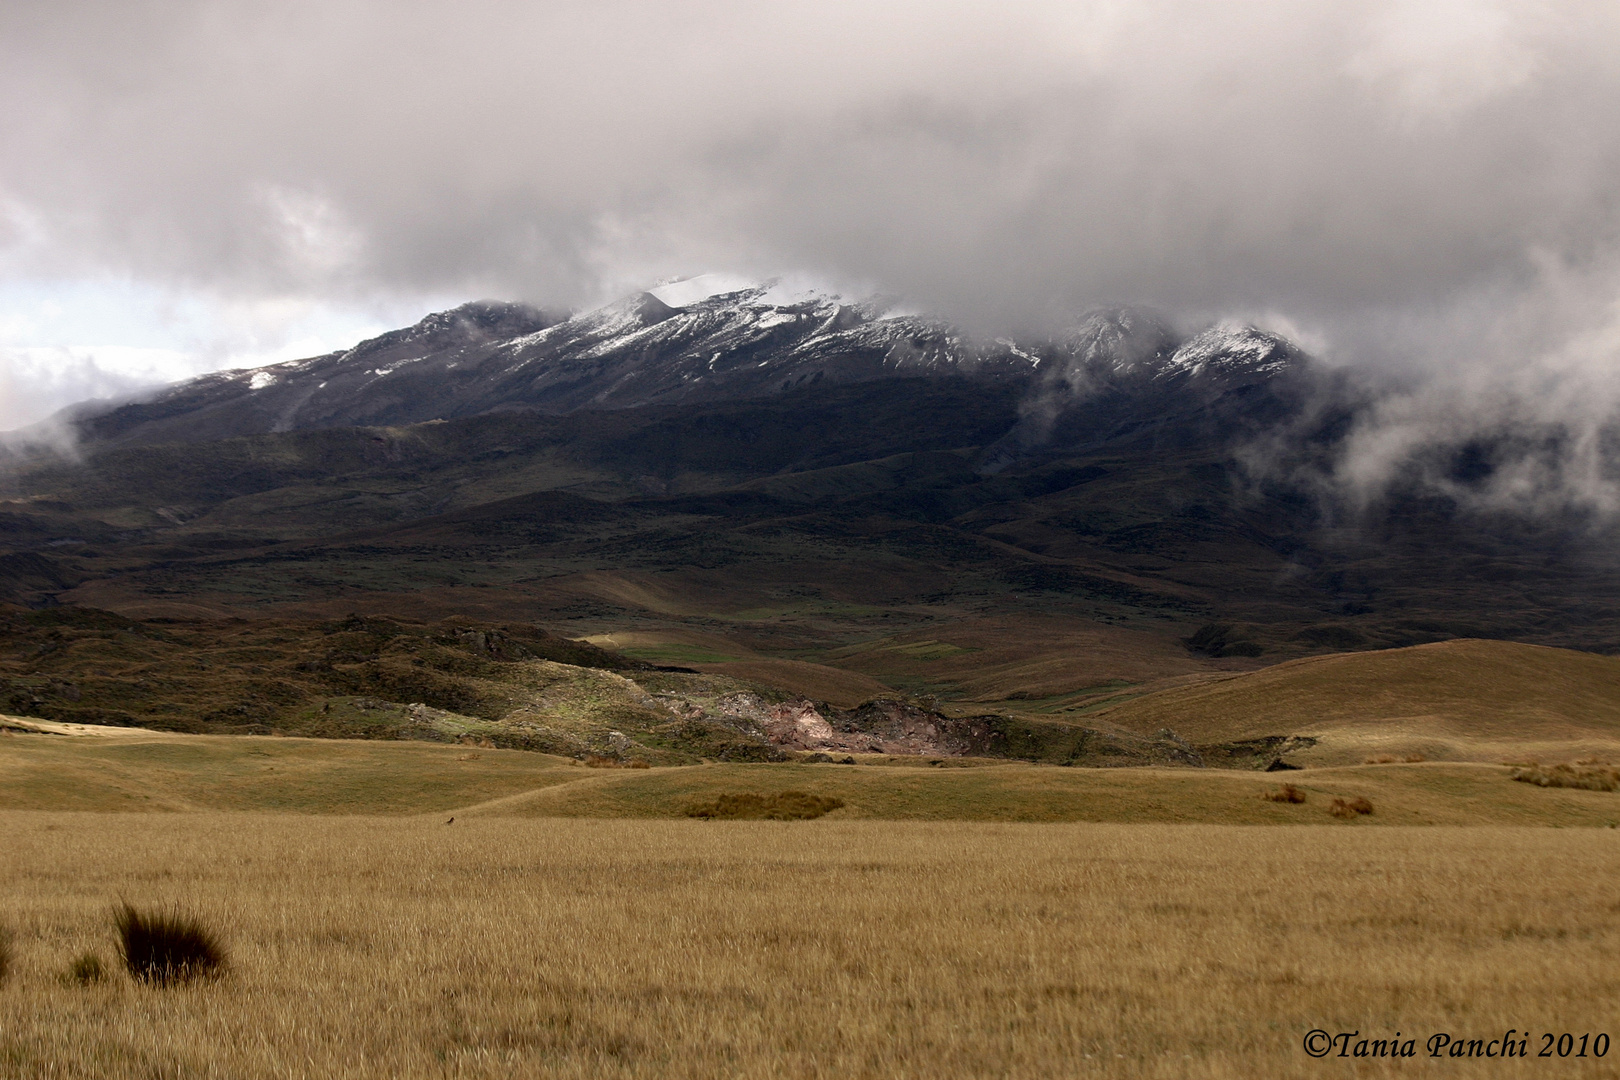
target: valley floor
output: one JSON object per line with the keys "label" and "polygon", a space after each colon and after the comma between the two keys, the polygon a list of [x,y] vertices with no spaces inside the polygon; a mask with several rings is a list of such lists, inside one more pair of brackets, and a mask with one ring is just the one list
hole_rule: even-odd
{"label": "valley floor", "polygon": [[[1612,895],[1620,833],[1604,829],[1256,827],[876,821],[733,822],[494,817],[350,817],[229,813],[115,814],[0,810],[0,917],[13,933],[14,970],[1,990],[0,1069],[8,1077],[796,1077],[1305,1077],[1415,1073],[1463,1077],[1613,1076],[1615,1056],[1535,1060],[1546,1034],[1609,1034],[1620,998],[1620,918]],[[117,976],[81,986],[65,974],[87,950],[113,960],[109,912],[120,898],[139,906],[181,904],[222,930],[231,966],[220,980],[160,990]],[[1313,1059],[1303,1048],[1311,1030],[1416,1042],[1412,1061]],[[1428,1058],[1428,1038],[1498,1040],[1510,1027],[1527,1036],[1531,1060]]]}

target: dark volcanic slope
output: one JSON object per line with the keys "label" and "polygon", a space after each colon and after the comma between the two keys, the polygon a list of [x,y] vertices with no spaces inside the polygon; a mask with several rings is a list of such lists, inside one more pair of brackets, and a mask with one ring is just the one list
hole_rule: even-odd
{"label": "dark volcanic slope", "polygon": [[763,288],[714,297],[678,310],[645,293],[563,321],[518,305],[478,303],[428,317],[417,326],[373,339],[344,352],[250,371],[220,373],[180,385],[145,402],[124,406],[80,422],[87,435],[102,442],[192,440],[316,427],[411,423],[519,408],[555,413],[764,396],[805,385],[842,384],[922,374],[967,375],[991,380],[1028,375],[1032,360],[1006,345],[975,346],[949,327],[913,317],[885,317],[878,308],[818,297],[784,305],[771,303]]}
{"label": "dark volcanic slope", "polygon": [[1025,343],[972,341],[948,325],[913,316],[887,314],[878,303],[848,304],[822,296],[779,302],[764,286],[673,308],[645,292],[596,311],[561,320],[519,305],[478,303],[430,316],[414,327],[380,336],[340,353],[248,371],[225,372],[182,383],[142,402],[80,415],[77,426],[92,443],[199,441],[249,434],[362,425],[398,425],[517,409],[550,413],[702,403],[770,396],[803,387],[827,387],[901,378],[954,378],[1028,385],[1037,398],[1010,443],[1021,451],[1065,433],[1054,424],[1068,402],[1085,397],[1116,413],[1122,401],[1164,401],[1193,389],[1205,396],[1272,380],[1301,365],[1304,358],[1278,339],[1250,330],[1213,330],[1180,346],[1156,320],[1128,311],[1098,313],[1058,340]]}
{"label": "dark volcanic slope", "polygon": [[1224,443],[1192,436],[1244,418],[1243,397],[1180,401],[1177,424],[1120,422],[1081,444],[1008,459],[996,445],[1021,420],[1019,388],[945,379],[911,379],[795,391],[761,400],[546,416],[510,412],[414,426],[292,432],[207,443],[107,448],[78,465],[39,466],[18,478],[28,495],[8,502],[0,585],[14,601],[82,603],[128,611],[342,614],[350,609],[537,619],[580,633],[631,626],[680,627],[801,651],[969,619],[1059,618],[1189,637],[1205,622],[1234,626],[1197,642],[1211,654],[1261,647],[1266,657],[1464,636],[1495,636],[1608,650],[1620,645],[1614,544],[1586,529],[1472,516],[1439,499],[1398,498],[1355,529],[1325,529],[1310,499],[1251,486]]}
{"label": "dark volcanic slope", "polygon": [[[1186,341],[1141,312],[1100,312],[1053,341],[977,343],[940,324],[818,298],[781,304],[751,289],[674,309],[647,295],[567,321],[506,305],[469,305],[331,357],[185,383],[151,401],[86,418],[82,461],[33,460],[0,476],[11,487],[0,511],[0,598],[29,605],[82,604],[149,616],[342,615],[350,610],[539,620],[572,633],[642,631],[738,659],[827,660],[909,686],[983,694],[1106,685],[1322,651],[1466,637],[1499,637],[1609,651],[1620,647],[1620,544],[1594,523],[1481,516],[1414,486],[1351,518],[1331,514],[1310,490],[1261,481],[1245,464],[1258,444],[1302,469],[1330,457],[1358,404],[1287,341],[1249,328],[1215,328]],[[1018,649],[1039,639],[1048,675],[1022,665]],[[1078,654],[1082,638],[1107,656],[1151,657],[1137,665]]]}

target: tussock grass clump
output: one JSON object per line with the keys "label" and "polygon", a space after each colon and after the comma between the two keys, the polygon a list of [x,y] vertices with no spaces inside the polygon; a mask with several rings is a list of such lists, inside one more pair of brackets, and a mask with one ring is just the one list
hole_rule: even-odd
{"label": "tussock grass clump", "polygon": [[1543,787],[1553,787],[1605,791],[1614,791],[1620,787],[1620,770],[1606,764],[1593,762],[1578,762],[1571,764],[1557,764],[1549,766],[1534,764],[1514,770],[1512,780],[1534,784]]}
{"label": "tussock grass clump", "polygon": [[1281,803],[1300,804],[1307,802],[1308,798],[1306,792],[1291,784],[1285,784],[1280,788],[1265,792],[1260,796],[1269,801]]}
{"label": "tussock grass clump", "polygon": [[730,793],[689,805],[685,811],[687,817],[715,819],[746,819],[801,820],[818,818],[845,805],[843,800],[835,797],[814,795],[800,791],[788,791],[772,795],[753,793]]}
{"label": "tussock grass clump", "polygon": [[4,926],[0,926],[0,984],[4,983],[10,970],[13,960],[13,940],[10,930]]}
{"label": "tussock grass clump", "polygon": [[1355,797],[1348,800],[1341,798],[1335,798],[1329,809],[1329,813],[1336,817],[1352,819],[1360,815],[1370,815],[1374,812],[1372,803],[1364,797]]}
{"label": "tussock grass clump", "polygon": [[70,980],[82,985],[86,985],[101,981],[106,977],[106,970],[99,955],[92,952],[87,952],[74,959],[69,968],[68,975]]}
{"label": "tussock grass clump", "polygon": [[222,974],[226,963],[225,950],[217,935],[195,918],[178,911],[142,914],[126,902],[115,913],[114,920],[124,964],[134,979],[159,985],[168,985]]}

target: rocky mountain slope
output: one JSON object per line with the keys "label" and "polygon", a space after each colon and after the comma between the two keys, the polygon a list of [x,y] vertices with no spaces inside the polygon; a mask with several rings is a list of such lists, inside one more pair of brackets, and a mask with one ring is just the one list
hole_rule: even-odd
{"label": "rocky mountain slope", "polygon": [[953,378],[1028,387],[1026,414],[1008,445],[1025,448],[1051,440],[1060,415],[1082,400],[1118,410],[1118,399],[1207,398],[1281,379],[1304,368],[1304,356],[1280,339],[1249,328],[1212,328],[1181,344],[1166,325],[1151,315],[1124,309],[1093,313],[1068,332],[1041,341],[976,341],[946,323],[890,310],[881,300],[850,303],[826,294],[785,293],[770,283],[698,298],[676,308],[649,292],[564,319],[522,305],[479,302],[429,316],[415,326],[373,338],[343,352],[256,369],[217,373],[178,384],[138,402],[80,408],[75,414],[79,432],[96,445],[192,441],[317,428],[412,424],[514,409],[551,414],[761,398],[807,387],[846,385],[900,378]]}

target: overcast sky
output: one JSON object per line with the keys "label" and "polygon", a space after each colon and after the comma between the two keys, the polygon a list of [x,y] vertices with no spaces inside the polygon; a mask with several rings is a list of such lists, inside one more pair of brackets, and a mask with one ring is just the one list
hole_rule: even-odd
{"label": "overcast sky", "polygon": [[[1620,6],[1609,0],[929,1],[758,0],[301,3],[11,0],[0,6],[0,428],[133,376],[151,378],[312,354],[475,296],[584,306],[674,275],[804,273],[849,290],[883,290],[987,332],[1050,326],[1101,301],[1152,303],[1186,325],[1237,317],[1287,331],[1327,358],[1441,378],[1453,400],[1564,394],[1560,407],[1595,412],[1613,405],[1620,344]],[[1400,452],[1388,432],[1366,455]]]}

